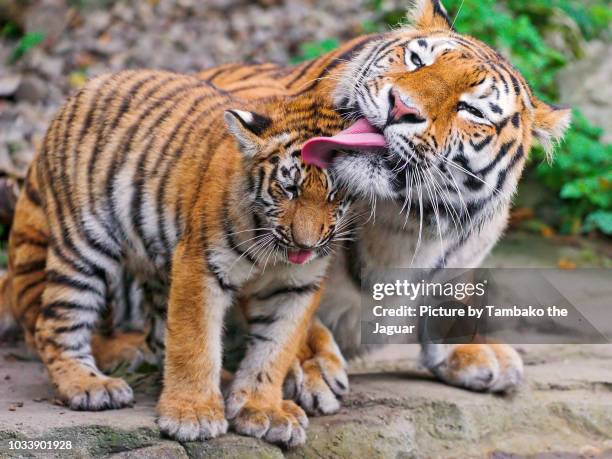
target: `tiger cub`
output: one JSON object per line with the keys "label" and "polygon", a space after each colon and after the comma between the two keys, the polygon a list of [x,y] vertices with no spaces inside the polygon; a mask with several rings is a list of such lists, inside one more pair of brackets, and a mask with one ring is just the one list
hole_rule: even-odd
{"label": "tiger cub", "polygon": [[[9,282],[12,311],[40,355],[59,396],[74,410],[97,410],[122,407],[133,402],[132,390],[125,381],[102,374],[91,355],[92,332],[123,269],[128,269],[142,282],[166,287],[167,298],[155,312],[162,322],[153,326],[154,340],[165,352],[163,388],[158,407],[160,430],[181,441],[213,438],[227,431],[226,414],[237,432],[292,446],[304,442],[307,419],[301,408],[282,397],[282,382],[305,337],[321,295],[321,286],[334,242],[343,232],[350,200],[335,188],[333,178],[327,171],[303,164],[299,149],[308,138],[338,132],[345,123],[331,108],[310,97],[274,98],[247,104],[195,77],[155,71],[128,71],[96,78],[68,100],[51,123],[19,198],[9,242]],[[239,298],[247,298],[243,311],[249,324],[248,349],[232,384],[225,404],[220,389],[222,323],[225,312]]]}

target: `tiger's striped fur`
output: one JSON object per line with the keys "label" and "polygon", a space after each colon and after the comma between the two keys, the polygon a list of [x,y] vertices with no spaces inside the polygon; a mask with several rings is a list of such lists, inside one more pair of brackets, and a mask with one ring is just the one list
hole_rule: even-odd
{"label": "tiger's striped fur", "polygon": [[[357,232],[356,240],[335,260],[330,282],[335,288],[326,290],[318,315],[331,330],[346,356],[363,353],[368,347],[360,345],[360,287],[374,281],[375,271],[399,266],[432,269],[479,266],[504,231],[512,198],[534,138],[551,154],[554,143],[560,140],[570,121],[570,110],[551,106],[537,99],[520,73],[497,52],[476,39],[456,33],[439,0],[417,0],[408,15],[410,25],[387,33],[360,37],[330,53],[294,67],[225,66],[201,72],[198,76],[224,89],[252,99],[273,94],[310,95],[333,102],[337,111],[348,119],[364,117],[384,134],[390,147],[386,156],[357,153],[339,156],[333,167],[336,175],[345,182],[351,191],[364,197],[357,210],[363,212],[375,207],[375,218]],[[438,377],[447,383],[476,390],[505,391],[514,388],[522,379],[522,361],[510,346],[479,344],[445,346],[423,343],[422,362]],[[302,390],[302,404],[308,411],[313,395],[328,401],[327,412],[340,408],[333,400],[333,390],[323,382],[331,380],[319,363],[317,391]],[[390,122],[393,105],[390,95],[419,110],[421,117]],[[300,365],[296,365],[295,380],[305,378]]]}
{"label": "tiger's striped fur", "polygon": [[[28,341],[37,349],[61,398],[73,409],[93,410],[125,406],[132,402],[132,391],[124,381],[104,375],[96,365],[91,350],[92,333],[117,285],[122,269],[130,270],[141,282],[157,287],[159,301],[153,301],[150,345],[165,351],[164,385],[158,408],[161,431],[183,441],[214,437],[227,430],[226,414],[239,432],[294,446],[304,441],[307,420],[300,407],[282,398],[282,383],[304,340],[319,299],[332,242],[341,234],[349,203],[348,197],[336,188],[331,174],[302,162],[299,152],[303,142],[314,135],[329,135],[342,129],[346,123],[328,106],[310,97],[276,98],[249,104],[199,78],[155,71],[128,71],[94,79],[67,101],[49,127],[40,151],[30,168],[23,193],[19,197],[9,243],[9,287],[12,311],[25,330]],[[237,373],[225,405],[220,392],[222,322],[225,310],[241,297],[249,329],[249,347]],[[308,254],[307,264],[289,264],[297,249]],[[111,351],[113,355],[140,346],[135,335],[125,348]],[[113,345],[95,336],[99,349]]]}

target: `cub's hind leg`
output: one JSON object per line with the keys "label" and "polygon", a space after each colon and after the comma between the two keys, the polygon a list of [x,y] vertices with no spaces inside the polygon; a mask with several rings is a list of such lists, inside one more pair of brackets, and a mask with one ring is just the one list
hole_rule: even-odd
{"label": "cub's hind leg", "polygon": [[13,222],[8,243],[8,269],[4,280],[5,294],[3,299],[7,302],[12,316],[24,331],[26,341],[31,349],[35,350],[34,337],[35,326],[40,311],[42,295],[45,284],[45,273],[49,236],[47,218],[41,206],[41,200],[36,179],[34,164],[29,171],[22,191],[18,198]]}
{"label": "cub's hind leg", "polygon": [[[122,407],[132,402],[133,394],[128,384],[120,379],[106,376],[96,367],[91,347],[92,331],[106,303],[107,280],[113,273],[110,266],[104,269],[83,257],[77,258],[78,251],[74,245],[68,247],[52,243],[47,257],[46,284],[42,299],[41,311],[36,323],[35,340],[38,351],[60,398],[73,410],[99,410]],[[119,269],[118,262],[114,269]]]}
{"label": "cub's hind leg", "polygon": [[337,345],[331,332],[316,316],[310,326],[306,337],[299,351],[298,357],[292,365],[285,380],[284,387],[284,397],[294,400],[310,415],[333,414],[341,408],[341,400],[349,393],[349,384],[345,361]]}
{"label": "cub's hind leg", "polygon": [[97,333],[92,336],[92,353],[98,368],[107,373],[111,372],[118,367],[126,364],[129,370],[134,370],[147,359],[146,357],[148,353],[145,345],[146,335],[144,332],[136,331],[129,331],[123,332],[114,332],[109,336]]}

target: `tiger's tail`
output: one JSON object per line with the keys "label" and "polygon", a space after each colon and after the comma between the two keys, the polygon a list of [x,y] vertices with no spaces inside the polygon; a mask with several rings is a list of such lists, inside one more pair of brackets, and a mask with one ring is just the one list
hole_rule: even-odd
{"label": "tiger's tail", "polygon": [[5,271],[0,273],[0,339],[7,339],[16,336],[19,332],[19,327],[11,309],[10,301],[11,299],[11,287],[12,281],[11,277],[7,271]]}

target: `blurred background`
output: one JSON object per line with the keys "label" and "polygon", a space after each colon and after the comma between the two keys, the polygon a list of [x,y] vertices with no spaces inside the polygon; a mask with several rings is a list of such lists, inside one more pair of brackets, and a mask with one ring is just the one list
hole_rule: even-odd
{"label": "blurred background", "polygon": [[[93,76],[110,71],[144,67],[190,72],[230,61],[295,63],[321,55],[353,36],[390,29],[402,23],[408,1],[390,0],[59,0],[0,0],[0,197],[1,240],[6,240],[14,195],[50,119],[66,95]],[[567,269],[585,266],[612,267],[612,8],[610,0],[444,0],[459,32],[472,35],[496,47],[516,65],[540,97],[550,102],[574,106],[574,126],[556,151],[554,161],[548,162],[539,148],[533,152],[513,210],[510,231],[487,264],[518,266],[557,266]]]}

